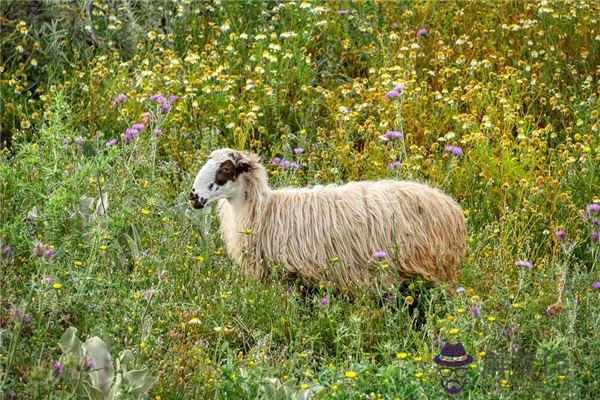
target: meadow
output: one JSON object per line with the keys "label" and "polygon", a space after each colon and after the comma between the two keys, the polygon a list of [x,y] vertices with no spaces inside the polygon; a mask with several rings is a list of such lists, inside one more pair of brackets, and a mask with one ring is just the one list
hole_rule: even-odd
{"label": "meadow", "polygon": [[[88,0],[75,2],[1,1],[0,10],[0,398],[305,399],[448,399],[439,379],[445,375],[432,361],[444,342],[461,342],[474,360],[467,368],[465,389],[457,397],[473,399],[523,399],[600,398],[600,118],[600,5],[593,1],[500,1],[496,2],[376,1],[137,1]],[[246,278],[224,251],[215,207],[193,211],[187,197],[195,176],[210,151],[225,146],[260,153],[273,188],[389,178],[425,182],[453,196],[463,208],[468,228],[468,253],[459,266],[459,286],[428,285],[417,277],[393,293],[338,293],[325,284],[306,292],[300,284],[289,285],[274,275],[264,284]],[[97,367],[110,353],[113,376]],[[419,324],[410,309],[416,300],[423,319]],[[82,350],[71,326],[81,341],[97,336]]]}

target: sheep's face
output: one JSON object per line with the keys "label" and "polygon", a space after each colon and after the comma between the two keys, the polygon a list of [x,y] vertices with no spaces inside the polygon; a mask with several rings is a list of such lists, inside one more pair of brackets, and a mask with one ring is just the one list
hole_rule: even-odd
{"label": "sheep's face", "polygon": [[240,191],[241,181],[238,177],[243,173],[249,170],[250,166],[245,158],[244,154],[230,149],[221,149],[213,152],[208,158],[206,162],[197,175],[189,196],[192,207],[198,209],[202,208],[209,202],[224,198],[231,199]]}

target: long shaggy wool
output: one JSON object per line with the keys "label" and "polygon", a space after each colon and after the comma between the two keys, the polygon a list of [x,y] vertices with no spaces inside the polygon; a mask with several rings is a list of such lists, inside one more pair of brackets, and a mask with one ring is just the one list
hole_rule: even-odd
{"label": "long shaggy wool", "polygon": [[[219,209],[222,233],[229,255],[242,266],[246,273],[258,279],[265,279],[273,268],[278,267],[287,273],[301,277],[307,283],[330,283],[339,288],[372,288],[379,282],[388,288],[396,286],[405,279],[419,275],[428,280],[455,284],[457,279],[456,267],[463,253],[466,235],[465,222],[462,210],[456,202],[438,190],[419,183],[392,180],[353,182],[339,186],[335,185],[271,190],[268,185],[265,170],[253,154],[243,153],[251,165],[250,172],[243,174],[244,196],[237,199],[221,200]],[[376,261],[373,254],[380,251],[388,254],[383,261]]]}

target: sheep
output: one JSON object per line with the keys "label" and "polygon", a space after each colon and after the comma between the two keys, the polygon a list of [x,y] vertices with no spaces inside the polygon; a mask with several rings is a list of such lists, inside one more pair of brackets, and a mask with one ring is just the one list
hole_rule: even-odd
{"label": "sheep", "polygon": [[265,280],[276,267],[290,276],[299,277],[308,285],[329,283],[340,289],[373,288],[379,282],[388,289],[398,287],[402,281],[415,276],[420,276],[431,282],[449,283],[453,288],[457,280],[456,268],[463,254],[466,235],[465,219],[461,207],[452,199],[438,190],[415,182],[389,180],[350,182],[346,184],[272,190],[268,184],[266,171],[255,154],[224,148],[212,152],[196,177],[189,195],[192,207],[198,209],[213,201],[219,200],[218,209],[221,222],[221,233],[229,256],[240,265],[246,274],[259,280]]}

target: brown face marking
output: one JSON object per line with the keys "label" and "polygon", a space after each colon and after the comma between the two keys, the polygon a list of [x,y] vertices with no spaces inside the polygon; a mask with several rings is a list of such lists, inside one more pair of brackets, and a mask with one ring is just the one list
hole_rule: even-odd
{"label": "brown face marking", "polygon": [[236,177],[236,171],[234,163],[230,160],[225,160],[219,167],[216,173],[215,179],[215,183],[220,186],[225,185],[229,180],[234,181]]}

